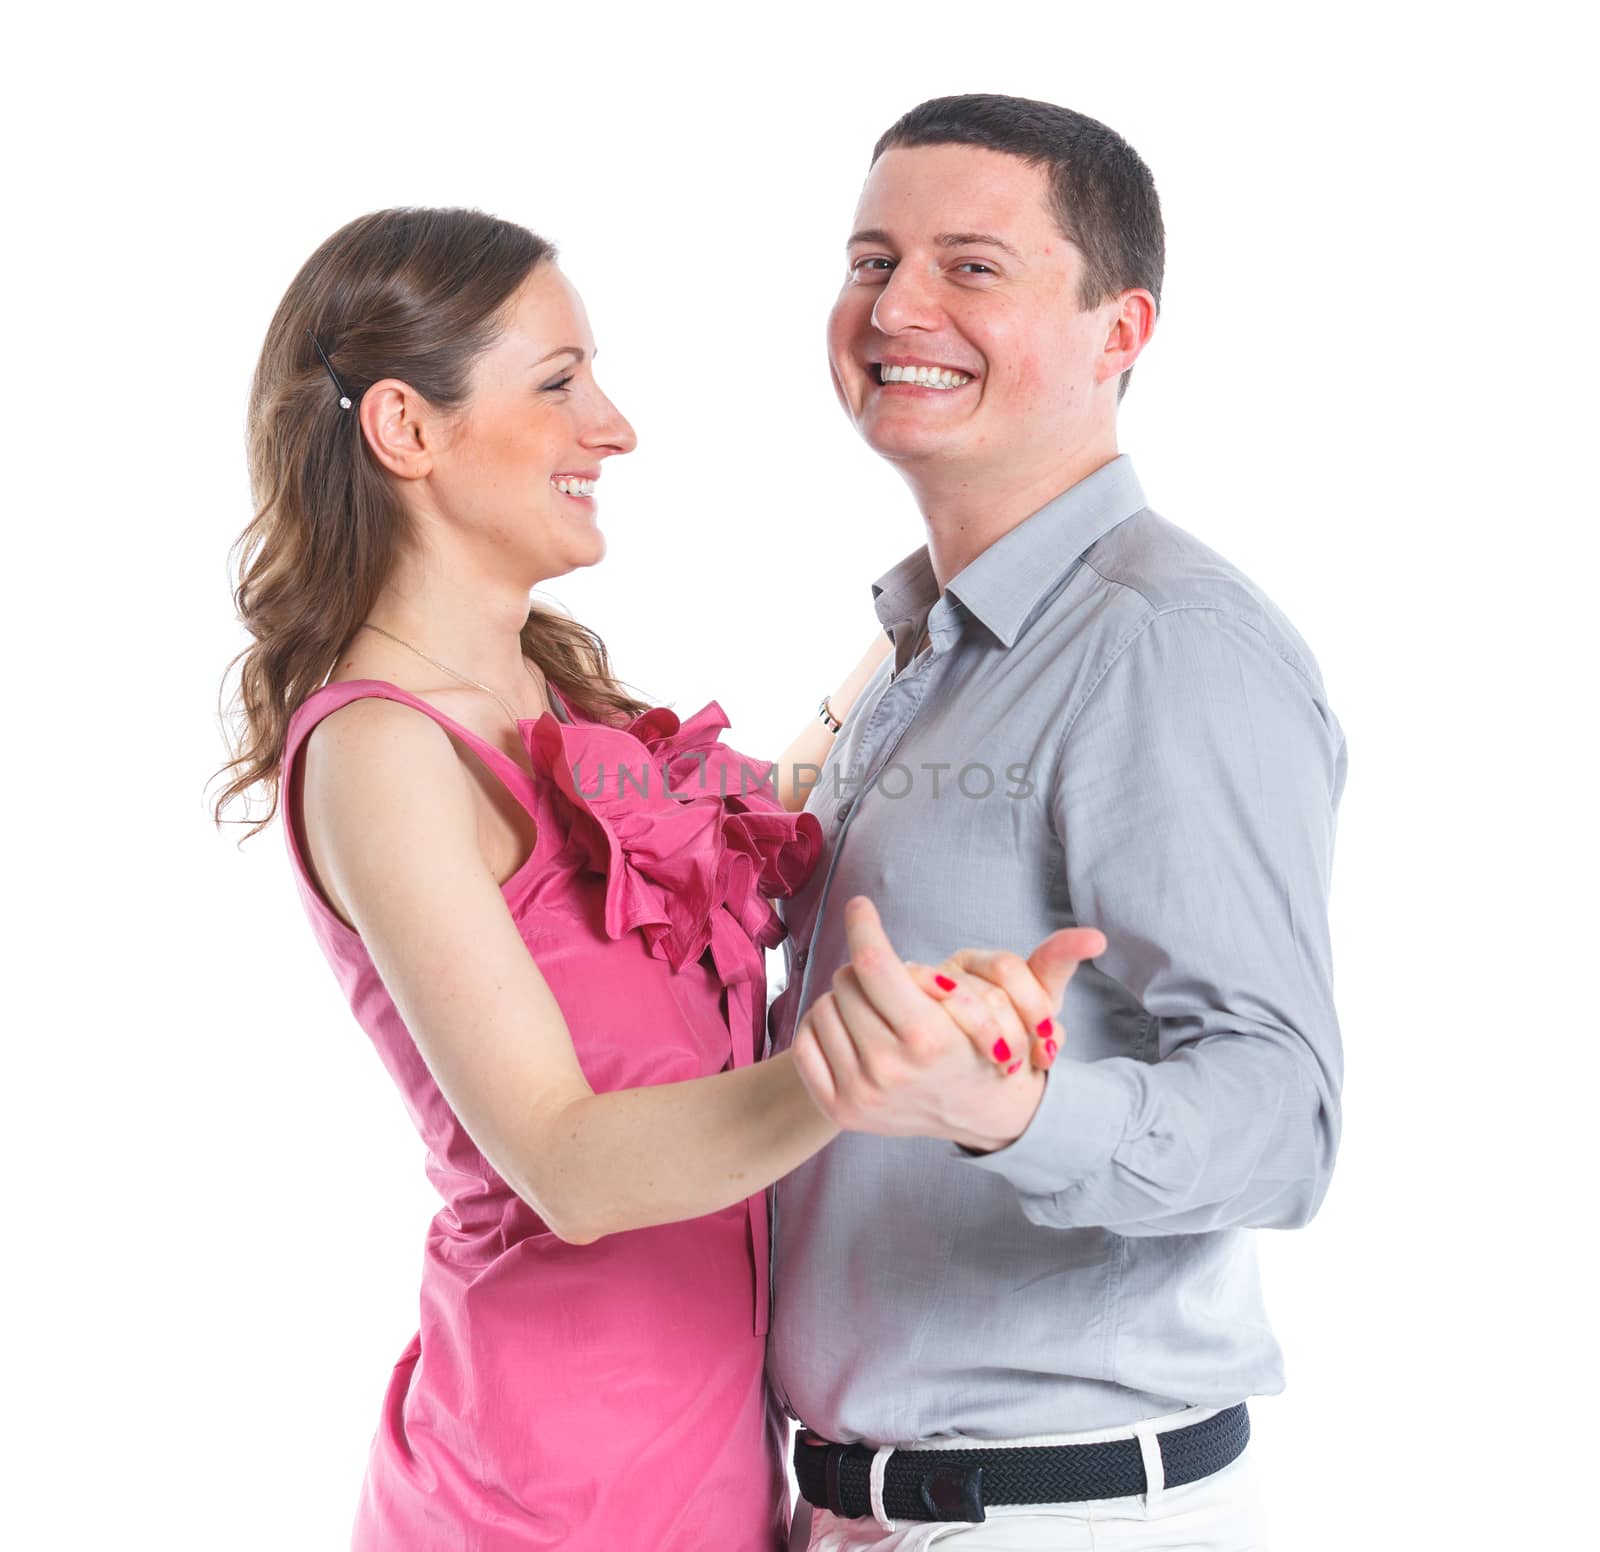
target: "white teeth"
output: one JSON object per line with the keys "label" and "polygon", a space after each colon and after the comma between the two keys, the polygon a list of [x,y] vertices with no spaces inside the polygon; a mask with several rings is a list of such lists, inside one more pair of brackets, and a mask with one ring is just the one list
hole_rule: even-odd
{"label": "white teeth", "polygon": [[882,381],[886,383],[907,382],[915,385],[946,389],[962,386],[971,380],[970,375],[946,369],[921,366],[901,366],[884,364],[881,368]]}
{"label": "white teeth", "polygon": [[551,480],[555,488],[563,494],[571,496],[593,496],[598,480],[564,477]]}

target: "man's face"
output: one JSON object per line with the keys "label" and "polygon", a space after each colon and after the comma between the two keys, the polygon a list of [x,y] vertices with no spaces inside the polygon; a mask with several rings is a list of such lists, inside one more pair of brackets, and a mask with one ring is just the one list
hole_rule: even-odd
{"label": "man's face", "polygon": [[[1048,208],[1048,172],[1005,153],[959,145],[888,149],[874,164],[860,196],[847,253],[847,276],[827,324],[830,364],[838,397],[863,437],[881,456],[900,463],[929,461],[1024,472],[1071,443],[1116,384],[1103,356],[1117,304],[1082,312],[1077,301],[1082,255],[1058,230]],[[884,380],[885,371],[921,366],[955,374],[955,387]]]}

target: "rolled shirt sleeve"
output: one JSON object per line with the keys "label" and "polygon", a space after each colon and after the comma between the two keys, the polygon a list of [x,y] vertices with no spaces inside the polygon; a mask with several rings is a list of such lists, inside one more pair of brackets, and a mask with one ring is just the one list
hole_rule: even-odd
{"label": "rolled shirt sleeve", "polygon": [[1128,988],[1147,1010],[1152,1060],[1129,1056],[1074,1060],[1070,1025],[1034,1118],[1013,1144],[983,1155],[953,1145],[960,1156],[1011,1181],[1029,1220],[1049,1227],[1101,1226],[1128,1236],[1191,1233],[1232,1226],[1293,1227],[1309,1221],[1324,1197],[1337,1150],[1342,1061],[1327,913],[1337,812],[1346,772],[1345,739],[1312,666],[1299,662],[1254,624],[1214,605],[1175,605],[1153,612],[1114,657],[1063,735],[1051,801],[1074,921],[1103,930],[1108,947],[1095,966]]}

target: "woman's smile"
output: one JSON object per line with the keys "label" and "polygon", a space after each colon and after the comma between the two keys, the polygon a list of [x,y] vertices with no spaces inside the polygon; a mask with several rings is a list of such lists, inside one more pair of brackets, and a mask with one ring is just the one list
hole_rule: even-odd
{"label": "woman's smile", "polygon": [[592,513],[598,509],[594,498],[599,478],[599,470],[592,473],[565,473],[551,476],[549,484],[567,500],[584,511]]}

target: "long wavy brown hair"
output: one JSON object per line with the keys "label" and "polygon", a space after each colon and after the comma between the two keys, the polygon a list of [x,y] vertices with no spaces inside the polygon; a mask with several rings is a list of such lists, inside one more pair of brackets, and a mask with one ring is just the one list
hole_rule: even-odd
{"label": "long wavy brown hair", "polygon": [[[295,276],[271,320],[252,381],[247,414],[247,452],[254,514],[229,552],[237,563],[236,610],[253,641],[226,666],[218,707],[232,757],[212,778],[235,773],[214,804],[216,824],[233,801],[262,787],[269,806],[240,843],[268,824],[277,812],[287,724],[302,700],[322,683],[379,596],[395,558],[413,538],[407,510],[369,449],[354,413],[338,411],[332,384],[307,332],[312,329],[351,399],[382,378],[399,378],[446,413],[467,405],[473,361],[498,337],[508,302],[537,264],[555,261],[555,246],[522,227],[474,209],[400,207],[371,212],[346,224],[320,245]],[[649,708],[614,677],[604,644],[594,632],[558,609],[532,601],[521,635],[522,652],[568,700],[599,721],[624,721]],[[232,701],[221,705],[233,667],[242,663]]]}

